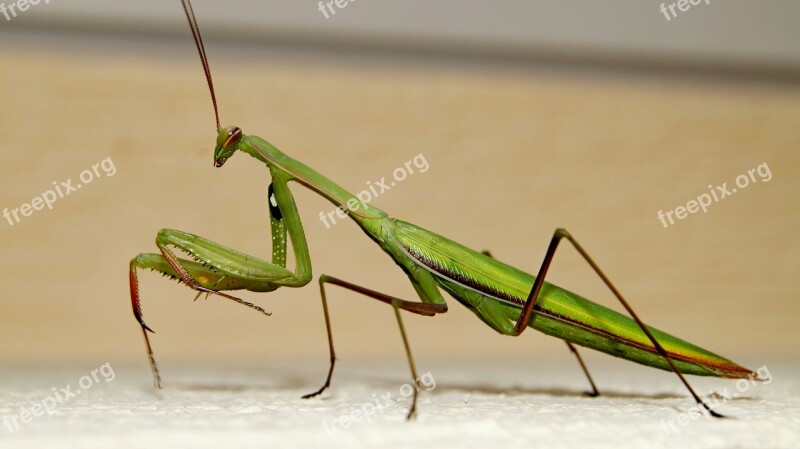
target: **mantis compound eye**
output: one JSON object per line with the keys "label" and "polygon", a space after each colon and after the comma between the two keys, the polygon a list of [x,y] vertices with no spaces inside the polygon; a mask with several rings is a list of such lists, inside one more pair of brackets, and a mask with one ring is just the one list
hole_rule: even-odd
{"label": "mantis compound eye", "polygon": [[236,145],[239,141],[242,135],[242,130],[238,127],[229,127],[223,130],[227,132],[227,136],[223,142],[221,146],[226,149]]}
{"label": "mantis compound eye", "polygon": [[219,131],[214,157],[214,165],[217,167],[221,167],[236,151],[243,135],[241,129],[238,127],[232,126]]}

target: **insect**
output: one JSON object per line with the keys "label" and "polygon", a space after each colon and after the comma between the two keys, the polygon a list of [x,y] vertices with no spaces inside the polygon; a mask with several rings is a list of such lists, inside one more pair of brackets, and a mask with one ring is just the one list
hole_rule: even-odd
{"label": "insect", "polygon": [[[133,313],[141,326],[156,387],[161,388],[161,379],[148,335],[152,331],[143,321],[138,284],[138,270],[147,269],[159,272],[201,293],[217,295],[269,315],[264,309],[231,295],[231,291],[271,292],[281,287],[303,287],[312,281],[311,260],[304,231],[289,183],[300,184],[346,210],[350,218],[404,271],[419,297],[419,301],[401,299],[325,274],[318,279],[329,347],[330,365],[323,387],[303,398],[318,396],[330,386],[336,360],[325,286],[337,286],[393,307],[413,380],[419,379],[403,322],[401,311],[431,317],[448,311],[442,290],[476,314],[484,323],[503,335],[518,336],[529,327],[565,341],[586,375],[593,397],[599,392],[576,346],[582,346],[645,365],[674,372],[696,402],[715,417],[723,417],[703,402],[685,378],[684,374],[736,379],[746,378],[762,380],[758,374],[714,353],[645,325],[621,294],[577,240],[564,229],[555,230],[538,273],[534,276],[495,259],[487,252],[478,252],[418,226],[392,217],[370,204],[369,206],[322,174],[283,153],[262,138],[245,134],[236,126],[222,127],[210,69],[195,15],[189,0],[182,1],[209,87],[217,125],[214,165],[221,168],[236,152],[246,153],[267,166],[272,178],[267,192],[272,240],[272,258],[269,262],[226,247],[199,236],[176,230],[161,230],[155,240],[160,253],[139,255],[130,261],[130,290]],[[559,244],[564,241],[571,243],[615,296],[629,317],[544,281]],[[296,260],[294,272],[286,268],[287,236]],[[418,389],[414,390],[408,418],[415,415]],[[187,256],[178,258],[174,249]]]}

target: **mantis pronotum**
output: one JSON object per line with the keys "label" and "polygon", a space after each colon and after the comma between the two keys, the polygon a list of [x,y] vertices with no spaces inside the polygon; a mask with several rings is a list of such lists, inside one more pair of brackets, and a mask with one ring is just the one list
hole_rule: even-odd
{"label": "mantis pronotum", "polygon": [[[176,230],[161,230],[156,239],[160,254],[140,254],[130,262],[130,283],[133,312],[141,327],[156,385],[160,389],[160,377],[148,337],[152,330],[143,322],[138,289],[137,269],[151,269],[181,282],[201,294],[215,294],[269,315],[264,309],[226,293],[235,290],[270,292],[282,287],[303,287],[312,280],[311,261],[303,228],[289,184],[293,181],[310,189],[335,205],[346,208],[351,219],[405,271],[421,302],[401,299],[323,274],[318,280],[329,342],[330,366],[323,387],[303,398],[316,397],[330,386],[335,363],[335,355],[325,287],[335,285],[390,305],[394,310],[413,380],[418,378],[400,311],[429,316],[445,313],[448,308],[441,289],[475,313],[482,321],[501,334],[517,337],[529,327],[564,340],[580,364],[590,384],[593,397],[599,393],[576,347],[580,345],[652,367],[674,371],[696,402],[717,418],[722,416],[708,408],[682,374],[761,380],[756,373],[706,350],[645,325],[621,294],[575,238],[563,228],[555,231],[538,274],[534,276],[494,259],[488,252],[478,252],[415,225],[394,218],[373,206],[365,207],[359,199],[320,173],[283,153],[260,137],[245,135],[239,127],[221,127],[213,82],[201,35],[189,0],[182,0],[209,87],[218,131],[213,163],[219,168],[238,151],[249,155],[267,166],[272,179],[268,193],[273,250],[271,263],[225,247],[204,238]],[[545,281],[548,270],[559,245],[564,240],[572,244],[629,313],[628,317]],[[286,268],[287,234],[296,259],[295,271]],[[407,416],[415,415],[417,392],[414,388],[413,400]],[[189,259],[178,258],[170,247],[189,255]]]}

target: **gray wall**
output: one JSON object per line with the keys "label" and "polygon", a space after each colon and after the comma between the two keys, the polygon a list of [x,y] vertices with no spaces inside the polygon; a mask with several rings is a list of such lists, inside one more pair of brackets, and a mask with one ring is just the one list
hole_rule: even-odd
{"label": "gray wall", "polygon": [[[800,73],[800,3],[795,0],[754,1],[733,0],[702,2],[670,21],[659,11],[661,1],[625,0],[592,1],[588,0],[553,1],[535,0],[407,0],[401,1],[355,0],[327,20],[318,9],[318,3],[310,0],[241,0],[227,1],[195,0],[195,9],[207,38],[246,41],[258,45],[295,45],[315,47],[491,57],[512,60],[540,60],[591,61],[609,64],[680,65],[738,70],[775,71],[791,74]],[[178,0],[51,0],[50,4],[40,3],[9,23],[0,15],[0,33],[29,31],[132,34],[153,37],[186,36],[186,28]]]}

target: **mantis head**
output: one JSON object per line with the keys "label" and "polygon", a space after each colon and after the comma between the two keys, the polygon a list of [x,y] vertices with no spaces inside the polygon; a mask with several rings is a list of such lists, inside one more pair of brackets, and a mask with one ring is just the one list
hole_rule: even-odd
{"label": "mantis head", "polygon": [[215,167],[222,167],[229,158],[239,149],[239,145],[242,140],[243,134],[241,128],[234,126],[230,126],[225,128],[220,128],[218,135],[214,155],[214,163]]}
{"label": "mantis head", "polygon": [[208,86],[212,102],[218,135],[214,153],[214,167],[222,167],[237,150],[241,150],[267,163],[280,153],[277,149],[267,144],[265,150],[250,144],[250,139],[244,135],[239,127],[233,126],[222,128],[220,124],[220,115],[210,68],[198,24],[191,5],[191,0],[181,0],[201,62]]}

